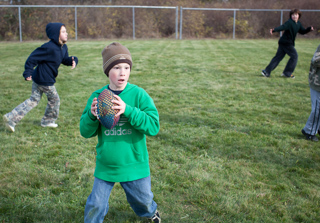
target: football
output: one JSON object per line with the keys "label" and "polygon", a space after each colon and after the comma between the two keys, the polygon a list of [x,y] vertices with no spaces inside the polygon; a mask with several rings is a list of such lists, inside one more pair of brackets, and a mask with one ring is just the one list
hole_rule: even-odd
{"label": "football", "polygon": [[120,116],[116,117],[114,116],[120,111],[118,110],[112,109],[112,106],[115,104],[110,101],[114,100],[118,100],[114,97],[114,93],[107,89],[106,89],[102,91],[97,99],[97,112],[98,118],[101,124],[105,127],[109,129],[111,129],[118,123]]}

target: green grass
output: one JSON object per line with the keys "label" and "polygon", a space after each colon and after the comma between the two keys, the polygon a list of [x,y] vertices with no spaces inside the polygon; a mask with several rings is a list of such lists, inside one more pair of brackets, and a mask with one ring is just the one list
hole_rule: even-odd
{"label": "green grass", "polygon": [[[120,42],[129,48],[133,57],[133,69],[129,81],[142,87],[152,96],[159,111],[161,127],[158,136],[147,138],[152,176],[152,188],[164,222],[320,222],[320,144],[305,140],[301,133],[311,109],[308,81],[308,72],[311,58],[319,43],[317,39],[298,39],[296,43],[299,59],[294,79],[286,79],[279,77],[289,57],[284,59],[268,79],[259,74],[276,53],[277,39],[267,40],[127,40]],[[61,101],[58,129],[41,128],[40,121],[46,107],[46,97],[17,125],[15,133],[6,132],[2,120],[0,127],[1,148],[0,153],[0,222],[82,222],[85,202],[92,189],[95,161],[95,147],[97,139],[83,139],[79,133],[79,119],[89,97],[93,91],[107,84],[108,80],[102,71],[101,50],[112,41],[71,41],[68,45],[70,55],[79,56],[79,66],[74,70],[61,65],[56,85]],[[31,92],[31,84],[22,78],[24,63],[28,56],[41,42],[8,43],[3,41],[0,45],[0,89],[0,114],[3,115],[28,98]],[[121,186],[117,183],[110,197],[110,208],[104,222],[146,222],[134,214],[127,202]]]}

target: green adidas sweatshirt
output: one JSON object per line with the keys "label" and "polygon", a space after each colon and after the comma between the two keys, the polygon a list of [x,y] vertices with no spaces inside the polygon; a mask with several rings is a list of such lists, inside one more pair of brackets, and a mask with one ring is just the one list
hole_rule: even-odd
{"label": "green adidas sweatshirt", "polygon": [[97,156],[96,157],[96,166],[94,176],[100,179],[111,182],[123,182],[135,180],[150,176],[149,159],[146,142],[146,135],[153,136],[159,132],[160,126],[158,112],[152,99],[145,90],[135,85],[128,83],[124,90],[119,94],[120,98],[126,103],[126,107],[125,111],[120,117],[118,124],[112,129],[108,129],[102,126],[94,115],[91,114],[91,106],[93,99],[98,97],[103,90],[108,88],[108,85],[99,90],[95,91],[88,100],[87,104],[80,119],[80,132],[83,137],[88,138],[98,136],[98,143],[96,147]]}

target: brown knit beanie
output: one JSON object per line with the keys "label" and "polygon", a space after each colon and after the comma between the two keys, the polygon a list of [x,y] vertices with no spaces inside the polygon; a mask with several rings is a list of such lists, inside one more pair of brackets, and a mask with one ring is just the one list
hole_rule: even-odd
{"label": "brown knit beanie", "polygon": [[104,73],[108,76],[110,69],[117,64],[122,63],[128,63],[130,66],[130,70],[132,66],[132,60],[130,52],[127,48],[119,43],[115,42],[114,42],[104,48],[102,52],[103,63],[103,67]]}

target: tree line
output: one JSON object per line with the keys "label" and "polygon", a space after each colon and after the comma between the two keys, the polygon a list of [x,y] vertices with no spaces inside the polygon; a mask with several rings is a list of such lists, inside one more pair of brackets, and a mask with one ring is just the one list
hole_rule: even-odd
{"label": "tree line", "polygon": [[[286,0],[282,1],[274,0],[265,1],[257,0],[195,0],[191,1],[183,0],[98,0],[57,0],[53,1],[47,0],[1,0],[0,5],[114,5],[172,6],[195,8],[227,8],[250,9],[288,9],[295,8],[316,10],[320,8],[317,0],[300,1],[296,0]],[[132,20],[133,12],[131,8],[77,8],[77,39],[123,38],[128,39],[132,38],[133,29]],[[183,33],[183,38],[232,38],[233,32],[234,16],[233,11],[184,10],[182,27]],[[70,39],[75,38],[75,8],[48,7],[40,8],[21,7],[21,27],[23,35],[23,40],[40,40],[47,39],[45,28],[46,24],[50,22],[61,22],[66,24]],[[135,38],[175,38],[176,34],[176,11],[171,9],[155,9],[135,8]],[[237,38],[270,38],[269,29],[280,25],[281,12],[259,11],[236,11],[235,32]],[[10,7],[0,7],[0,41],[14,41],[19,40],[19,17],[18,8]],[[318,37],[320,34],[316,24],[320,24],[320,11],[318,12],[302,12],[301,22],[305,27],[313,25],[316,30],[301,38],[310,38]],[[283,17],[283,23],[289,18],[289,12],[284,12]],[[178,22],[180,23],[180,9],[179,12]]]}

